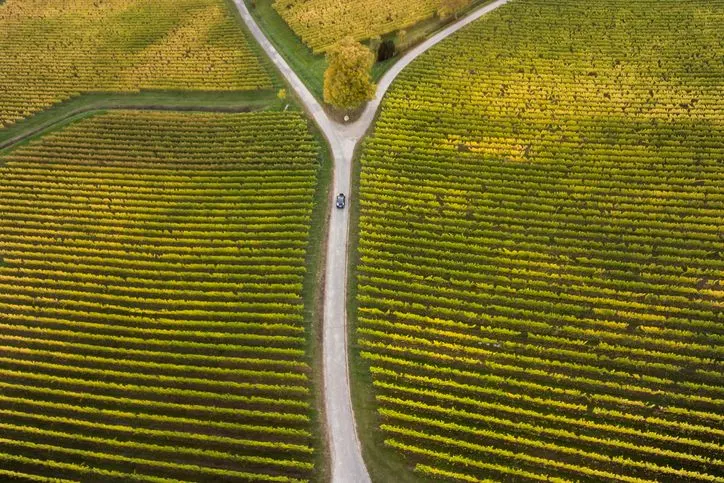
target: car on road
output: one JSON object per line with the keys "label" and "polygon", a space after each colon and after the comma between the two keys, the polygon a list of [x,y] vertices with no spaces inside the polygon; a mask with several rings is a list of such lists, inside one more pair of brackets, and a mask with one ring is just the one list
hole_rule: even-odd
{"label": "car on road", "polygon": [[336,206],[338,209],[342,209],[345,207],[346,201],[345,195],[343,193],[339,193],[336,198]]}

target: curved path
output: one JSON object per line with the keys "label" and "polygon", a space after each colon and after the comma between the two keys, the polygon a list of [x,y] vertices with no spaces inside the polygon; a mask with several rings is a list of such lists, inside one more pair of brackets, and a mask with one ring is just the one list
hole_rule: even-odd
{"label": "curved path", "polygon": [[[368,483],[370,479],[362,458],[360,443],[357,434],[349,384],[346,300],[347,265],[348,257],[349,210],[334,209],[330,216],[325,275],[323,330],[323,372],[325,409],[328,440],[331,456],[332,483]],[[497,0],[476,10],[442,30],[403,55],[379,81],[376,96],[366,107],[359,119],[350,124],[341,124],[329,118],[323,108],[259,28],[242,0],[234,1],[248,29],[286,79],[329,142],[334,160],[334,174],[333,193],[350,193],[351,167],[354,151],[369,129],[385,94],[398,74],[418,56],[445,38],[507,2],[509,0]]]}

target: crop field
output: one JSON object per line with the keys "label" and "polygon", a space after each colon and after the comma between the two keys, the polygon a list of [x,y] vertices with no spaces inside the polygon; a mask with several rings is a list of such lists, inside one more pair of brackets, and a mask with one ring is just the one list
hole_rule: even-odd
{"label": "crop field", "polygon": [[287,23],[315,53],[324,52],[335,43],[349,34],[357,40],[365,40],[377,35],[381,35],[398,30],[407,28],[434,15],[440,5],[440,0],[370,0],[365,2],[344,0],[276,0],[273,7]]}
{"label": "crop field", "polygon": [[721,27],[724,23],[724,3],[720,0],[559,0],[516,0],[423,54],[393,85],[361,158],[357,332],[361,361],[370,368],[382,439],[423,479],[466,481],[721,481],[724,468],[724,102]]}
{"label": "crop field", "polygon": [[0,48],[2,67],[0,71],[0,129],[80,93],[97,91],[135,92],[141,89],[221,91],[241,91],[272,88],[271,73],[223,0],[7,0],[0,4]]}
{"label": "crop field", "polygon": [[20,147],[0,158],[0,480],[52,477],[62,481],[306,481],[313,478],[317,439],[313,430],[314,407],[302,292],[313,198],[318,177],[319,148],[301,114],[276,112],[233,114],[116,111],[81,120]]}

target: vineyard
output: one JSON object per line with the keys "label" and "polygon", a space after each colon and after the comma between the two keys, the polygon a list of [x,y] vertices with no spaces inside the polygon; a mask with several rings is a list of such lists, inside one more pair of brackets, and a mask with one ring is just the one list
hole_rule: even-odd
{"label": "vineyard", "polygon": [[317,438],[313,429],[314,407],[302,293],[311,212],[317,180],[319,148],[300,113],[194,114],[118,111],[84,119],[18,148],[0,159],[0,480],[56,478],[60,481],[308,481],[314,473]]}
{"label": "vineyard", "polygon": [[223,0],[7,0],[0,4],[0,51],[2,55],[2,68],[0,72],[0,129],[60,102],[82,93],[95,91],[136,92],[141,89],[222,91],[238,91],[271,88],[273,83],[270,72],[255,47],[250,42]]}
{"label": "vineyard", "polygon": [[361,158],[356,323],[360,362],[370,369],[381,437],[423,480],[486,481],[721,481],[724,470],[724,104],[721,28],[724,22],[723,0],[583,0],[516,0],[423,54],[393,85]]}
{"label": "vineyard", "polygon": [[274,8],[290,27],[315,53],[324,52],[332,45],[349,34],[357,40],[364,40],[398,30],[407,28],[423,20],[433,17],[440,6],[441,0],[375,0],[360,2],[333,0],[275,0]]}

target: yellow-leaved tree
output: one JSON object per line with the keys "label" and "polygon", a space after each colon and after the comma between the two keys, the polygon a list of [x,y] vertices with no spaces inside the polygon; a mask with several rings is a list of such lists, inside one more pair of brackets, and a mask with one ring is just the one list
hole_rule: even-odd
{"label": "yellow-leaved tree", "polygon": [[324,101],[336,107],[344,109],[354,109],[373,98],[376,91],[376,85],[372,82],[370,71],[374,62],[374,55],[368,48],[356,41],[351,37],[346,37],[333,46],[327,53],[328,66],[324,76]]}

